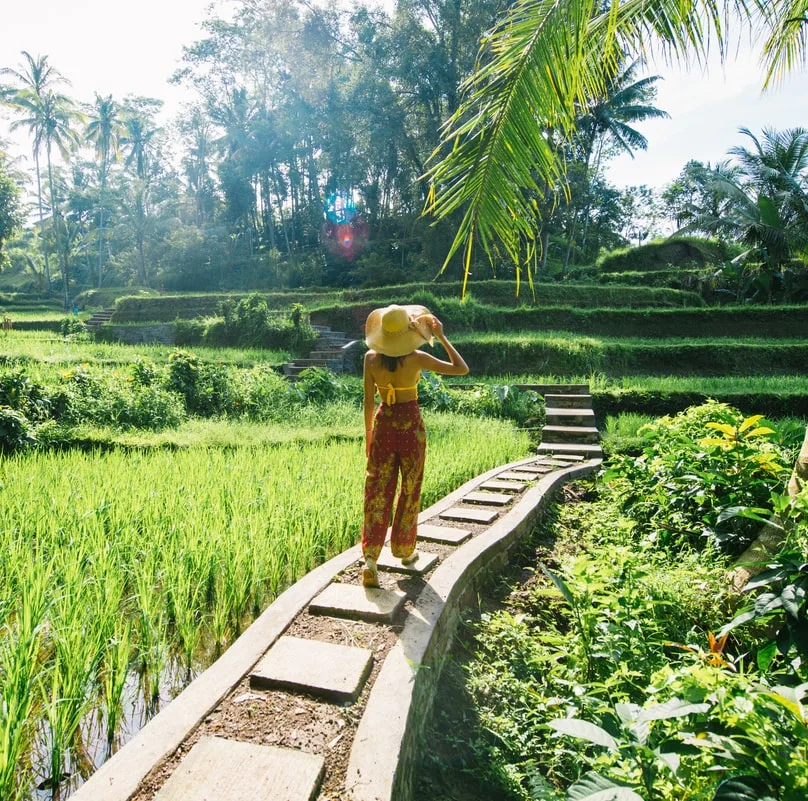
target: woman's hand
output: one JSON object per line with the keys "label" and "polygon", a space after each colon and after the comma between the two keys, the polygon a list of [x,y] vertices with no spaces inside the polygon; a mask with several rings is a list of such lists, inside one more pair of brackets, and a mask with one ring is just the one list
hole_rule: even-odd
{"label": "woman's hand", "polygon": [[433,315],[431,322],[431,328],[434,335],[440,339],[443,335],[443,324],[438,318]]}

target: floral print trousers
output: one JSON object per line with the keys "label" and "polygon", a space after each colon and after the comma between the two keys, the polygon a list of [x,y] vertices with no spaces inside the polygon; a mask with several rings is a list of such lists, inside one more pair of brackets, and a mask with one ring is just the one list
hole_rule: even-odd
{"label": "floral print trousers", "polygon": [[385,540],[393,506],[399,473],[401,473],[401,485],[391,531],[391,551],[396,558],[407,558],[415,549],[420,498],[426,452],[426,434],[417,401],[387,405],[380,404],[375,415],[366,472],[362,542],[363,556],[374,559],[378,558]]}

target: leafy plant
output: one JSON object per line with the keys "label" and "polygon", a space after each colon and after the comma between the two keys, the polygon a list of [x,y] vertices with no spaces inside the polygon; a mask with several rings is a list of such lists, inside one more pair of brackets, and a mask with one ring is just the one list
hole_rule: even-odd
{"label": "leafy plant", "polygon": [[30,448],[37,443],[28,420],[23,414],[7,406],[0,406],[0,452],[11,452]]}
{"label": "leafy plant", "polygon": [[666,545],[703,547],[709,541],[730,552],[739,552],[755,535],[760,522],[770,513],[770,497],[786,470],[781,453],[771,439],[775,432],[768,426],[760,425],[761,415],[746,418],[727,404],[709,401],[672,417],[665,417],[639,430],[645,441],[641,456],[618,455],[604,475],[624,508],[639,523],[644,534],[653,541]]}

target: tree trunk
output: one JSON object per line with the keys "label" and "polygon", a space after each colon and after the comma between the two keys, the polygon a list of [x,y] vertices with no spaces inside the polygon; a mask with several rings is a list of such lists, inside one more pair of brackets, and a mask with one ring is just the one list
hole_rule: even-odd
{"label": "tree trunk", "polygon": [[103,267],[103,234],[104,230],[103,226],[104,220],[103,216],[104,208],[104,198],[106,179],[106,156],[102,161],[102,169],[100,190],[99,203],[99,236],[98,259],[98,288],[100,289],[102,285]]}
{"label": "tree trunk", "polygon": [[54,192],[52,170],[50,141],[46,149],[51,209],[52,227],[55,243],[57,259],[57,263],[61,268],[63,283],[64,306],[65,310],[70,308],[68,269],[65,257],[61,250],[58,232],[57,218],[58,214],[57,204]]}
{"label": "tree trunk", "polygon": [[51,288],[50,284],[51,280],[49,265],[49,255],[45,240],[44,225],[44,216],[42,202],[41,173],[39,159],[39,152],[37,148],[34,152],[36,169],[38,206],[39,211],[40,229],[40,235],[42,238],[42,247],[44,259],[45,289],[45,294],[50,295]]}

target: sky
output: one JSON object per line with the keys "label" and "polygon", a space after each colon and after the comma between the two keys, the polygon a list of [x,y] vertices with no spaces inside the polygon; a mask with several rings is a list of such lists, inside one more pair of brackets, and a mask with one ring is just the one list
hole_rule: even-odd
{"label": "sky", "polygon": [[[34,5],[16,0],[0,0],[0,67],[18,67],[23,49],[34,55],[48,54],[49,62],[73,83],[68,92],[80,101],[91,102],[95,92],[120,99],[127,94],[151,96],[166,100],[165,122],[188,98],[183,87],[170,86],[168,79],[181,62],[182,47],[201,37],[200,24],[212,6],[225,16],[233,4],[219,0],[140,0],[133,6],[112,5],[106,0],[40,0]],[[669,113],[672,119],[647,122],[637,127],[649,139],[648,151],[614,159],[608,166],[607,179],[620,186],[645,184],[657,188],[673,180],[689,159],[714,162],[725,158],[728,148],[748,141],[736,131],[743,125],[758,133],[764,126],[781,129],[808,125],[808,74],[795,74],[780,87],[761,95],[762,71],[748,46],[740,46],[738,55],[723,67],[713,59],[706,76],[700,68],[682,69],[650,64],[647,73],[663,75],[655,104]],[[27,154],[29,146],[21,134],[11,148],[14,155]],[[8,138],[8,113],[0,110],[0,138]],[[383,0],[388,8],[394,0]]]}

